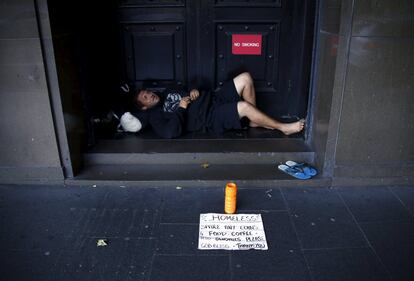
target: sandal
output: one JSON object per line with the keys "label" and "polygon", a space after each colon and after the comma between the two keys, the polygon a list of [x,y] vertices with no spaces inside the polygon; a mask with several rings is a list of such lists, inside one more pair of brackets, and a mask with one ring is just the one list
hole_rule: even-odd
{"label": "sandal", "polygon": [[291,168],[300,170],[304,173],[312,177],[316,175],[317,175],[317,170],[313,167],[305,163],[299,163],[292,161],[288,160],[290,161],[286,161],[286,165],[290,167]]}
{"label": "sandal", "polygon": [[310,179],[311,177],[312,176],[308,175],[299,169],[293,168],[283,164],[282,164],[278,166],[278,169],[285,173],[286,173],[298,179],[304,180],[306,179]]}

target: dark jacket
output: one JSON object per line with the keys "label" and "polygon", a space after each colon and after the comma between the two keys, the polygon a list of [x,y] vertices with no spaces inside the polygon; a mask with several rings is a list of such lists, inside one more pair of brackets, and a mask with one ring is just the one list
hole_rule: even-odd
{"label": "dark jacket", "polygon": [[202,131],[205,130],[206,122],[206,118],[208,111],[210,100],[210,96],[208,92],[200,92],[200,96],[195,101],[190,103],[187,109],[179,107],[179,103],[182,97],[188,96],[189,93],[181,90],[171,89],[167,89],[162,92],[157,94],[160,98],[160,102],[153,108],[133,114],[138,117],[143,125],[149,124],[157,135],[163,138],[175,138],[180,136],[186,132]]}

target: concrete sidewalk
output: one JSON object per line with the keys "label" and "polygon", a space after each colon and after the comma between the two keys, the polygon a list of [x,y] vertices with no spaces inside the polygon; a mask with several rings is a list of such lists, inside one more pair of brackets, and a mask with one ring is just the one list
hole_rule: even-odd
{"label": "concrete sidewalk", "polygon": [[[223,186],[213,186],[209,188],[198,188],[196,181],[193,188],[179,188],[175,186],[159,188],[79,186],[0,186],[0,247],[1,253],[0,280],[46,280],[169,280],[189,281],[196,280],[293,280],[334,281],[343,280],[363,281],[374,280],[414,280],[414,187],[290,188],[264,188],[256,187],[240,189],[238,197],[238,213],[262,213],[269,251],[197,251],[199,213],[223,212]],[[97,239],[106,239],[108,246],[97,247]]]}

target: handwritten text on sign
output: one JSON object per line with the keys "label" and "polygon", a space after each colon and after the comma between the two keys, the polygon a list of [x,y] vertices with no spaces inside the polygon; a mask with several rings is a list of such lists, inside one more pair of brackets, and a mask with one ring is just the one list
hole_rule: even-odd
{"label": "handwritten text on sign", "polygon": [[198,249],[203,250],[216,250],[220,249],[229,250],[247,250],[251,249],[264,250],[268,250],[262,219],[260,214],[240,214],[232,215],[212,213],[208,213],[206,214],[200,214],[199,239]]}

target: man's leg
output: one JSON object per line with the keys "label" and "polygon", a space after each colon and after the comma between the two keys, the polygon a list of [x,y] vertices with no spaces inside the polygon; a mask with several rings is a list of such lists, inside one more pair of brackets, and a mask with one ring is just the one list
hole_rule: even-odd
{"label": "man's leg", "polygon": [[292,123],[282,123],[270,117],[258,109],[253,105],[245,101],[241,101],[237,103],[237,108],[240,118],[245,117],[249,118],[249,120],[258,126],[270,129],[276,129],[282,131],[286,135],[294,134],[303,130],[304,126],[304,120],[302,119],[296,122]]}
{"label": "man's leg", "polygon": [[[254,86],[252,77],[251,76],[248,72],[245,72],[240,74],[233,79],[236,89],[237,92],[243,100],[253,105],[254,106],[256,106],[256,98]],[[250,121],[250,127],[258,127],[260,126],[251,120]]]}
{"label": "man's leg", "polygon": [[256,106],[256,100],[255,91],[253,83],[253,80],[251,76],[248,72],[245,72],[240,74],[233,79],[236,89],[237,92],[243,100],[248,102],[255,106]]}

